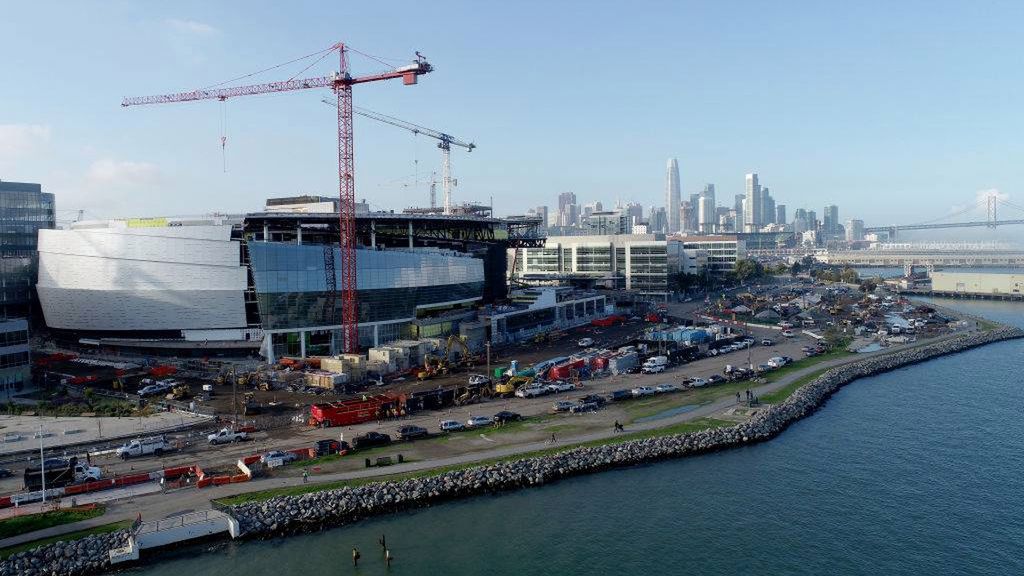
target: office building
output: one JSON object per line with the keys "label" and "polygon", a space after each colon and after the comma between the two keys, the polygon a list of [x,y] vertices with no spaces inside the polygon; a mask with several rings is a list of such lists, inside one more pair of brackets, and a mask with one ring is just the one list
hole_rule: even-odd
{"label": "office building", "polygon": [[666,233],[668,226],[667,216],[664,208],[660,207],[651,207],[649,220],[648,221],[649,229],[656,233]]}
{"label": "office building", "polygon": [[42,192],[41,184],[0,181],[0,319],[22,317],[31,319],[33,313],[34,289],[38,262],[37,239],[39,230],[56,228],[54,194]]}
{"label": "office building", "polygon": [[497,345],[523,341],[537,334],[554,330],[565,330],[588,324],[593,320],[607,315],[611,307],[604,295],[563,287],[536,287],[515,291],[510,294],[511,305],[505,305],[496,309],[486,309],[482,315],[483,322],[489,327],[490,342]]}
{"label": "office building", "polygon": [[734,196],[734,232],[742,232],[743,228],[745,215],[744,214],[745,194],[738,194]]}
{"label": "office building", "polygon": [[576,199],[576,195],[571,192],[560,193],[558,200],[559,207],[557,216],[556,225],[563,227],[569,227],[577,225],[579,221],[580,209]]}
{"label": "office building", "polygon": [[666,233],[675,233],[681,231],[680,220],[680,208],[681,202],[680,179],[678,163],[674,157],[668,160],[665,188],[665,209],[667,220]]}
{"label": "office building", "polygon": [[761,190],[757,173],[748,173],[745,178],[745,200],[743,209],[744,217],[744,232],[754,232],[758,231],[762,223],[762,205]]}
{"label": "office building", "polygon": [[643,221],[643,208],[641,204],[635,202],[631,202],[626,205],[625,209],[627,214],[630,218],[633,225],[641,224]]}
{"label": "office building", "polygon": [[761,195],[762,201],[762,226],[775,223],[775,218],[776,214],[775,207],[775,202],[767,187],[763,187]]}
{"label": "office building", "polygon": [[662,234],[548,237],[543,248],[520,248],[515,260],[524,262],[522,267],[513,272],[517,280],[529,284],[540,284],[556,282],[571,282],[575,285],[587,284],[593,287],[633,290],[660,299],[666,298],[671,291],[670,276],[678,272],[696,273],[705,260],[697,250],[685,256],[682,242],[667,239]]}
{"label": "office building", "polygon": [[851,219],[847,220],[845,232],[847,241],[850,242],[860,241],[864,239],[864,221],[859,219]]}
{"label": "office building", "polygon": [[632,223],[631,219],[625,211],[621,210],[603,211],[593,212],[585,218],[581,226],[585,234],[596,235],[623,234],[630,234],[632,230]]}
{"label": "office building", "polygon": [[839,235],[839,210],[837,205],[827,205],[824,209],[822,221],[822,234],[827,241],[833,239]]}
{"label": "office building", "polygon": [[787,224],[786,204],[776,204],[776,212],[775,223],[784,225]]}
{"label": "office building", "polygon": [[7,401],[11,400],[12,396],[26,391],[31,384],[31,369],[28,324],[28,320],[24,318],[0,320],[0,397]]}
{"label": "office building", "polygon": [[683,239],[683,252],[695,252],[704,254],[706,259],[706,269],[708,273],[715,275],[722,275],[735,270],[737,260],[745,259],[746,255],[745,243],[736,236],[724,235],[701,236],[687,237]]}
{"label": "office building", "polygon": [[700,195],[698,209],[698,229],[703,234],[713,233],[717,223],[715,189],[714,185],[709,183],[705,185],[704,189]]}

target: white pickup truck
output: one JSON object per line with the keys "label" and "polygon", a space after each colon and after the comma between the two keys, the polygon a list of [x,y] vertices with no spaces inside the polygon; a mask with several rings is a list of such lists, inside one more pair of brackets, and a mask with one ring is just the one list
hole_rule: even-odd
{"label": "white pickup truck", "polygon": [[207,437],[209,444],[214,445],[229,443],[240,441],[248,440],[249,437],[247,432],[241,431],[235,431],[229,428],[223,428],[217,432],[209,435]]}
{"label": "white pickup truck", "polygon": [[136,439],[120,447],[116,451],[116,455],[122,459],[150,455],[160,456],[171,447],[164,436],[155,436],[153,437]]}

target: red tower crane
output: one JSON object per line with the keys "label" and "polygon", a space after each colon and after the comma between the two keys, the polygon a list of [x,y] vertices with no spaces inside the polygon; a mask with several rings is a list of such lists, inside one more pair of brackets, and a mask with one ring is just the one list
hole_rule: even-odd
{"label": "red tower crane", "polygon": [[[346,352],[356,352],[358,348],[358,328],[356,245],[352,87],[357,84],[400,78],[405,86],[417,84],[418,76],[432,71],[433,67],[417,51],[415,62],[388,72],[352,78],[349,72],[348,47],[339,42],[321,54],[337,51],[339,56],[339,71],[323,77],[287,80],[278,82],[214,89],[203,89],[172,94],[124,98],[122,106],[185,102],[201,100],[226,100],[233,97],[318,88],[330,88],[335,92],[337,103],[340,250],[343,346]],[[328,294],[338,292],[333,273],[328,273]],[[325,258],[333,267],[333,255]],[[333,302],[327,310],[333,316]]]}

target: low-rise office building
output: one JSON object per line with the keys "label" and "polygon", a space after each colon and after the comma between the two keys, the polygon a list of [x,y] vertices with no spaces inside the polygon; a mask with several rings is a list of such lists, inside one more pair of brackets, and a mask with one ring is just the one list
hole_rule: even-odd
{"label": "low-rise office building", "polygon": [[23,392],[31,385],[31,373],[28,320],[23,319],[0,321],[0,397],[7,399],[16,394]]}
{"label": "low-rise office building", "polygon": [[586,324],[611,312],[610,305],[604,295],[574,289],[567,287],[538,287],[516,291],[510,294],[512,305],[486,307],[481,314],[489,335],[489,339],[494,345],[521,341],[550,330],[567,329]]}
{"label": "low-rise office building", "polygon": [[744,241],[735,236],[727,235],[710,235],[706,236],[685,236],[681,238],[683,251],[702,252],[706,255],[706,262],[707,272],[713,275],[722,275],[735,270],[736,262],[746,257],[746,250]]}
{"label": "low-rise office building", "polygon": [[665,299],[673,290],[670,277],[678,272],[697,273],[707,262],[704,252],[698,249],[686,250],[681,242],[666,239],[664,235],[648,234],[624,235],[556,236],[547,238],[543,248],[520,248],[513,253],[513,265],[510,271],[512,278],[518,282],[535,285],[565,283],[595,287],[630,290]]}

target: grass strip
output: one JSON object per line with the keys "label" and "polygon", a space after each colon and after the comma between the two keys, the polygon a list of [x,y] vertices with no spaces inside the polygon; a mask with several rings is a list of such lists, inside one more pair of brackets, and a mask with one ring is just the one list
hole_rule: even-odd
{"label": "grass strip", "polygon": [[626,441],[693,432],[708,429],[734,425],[733,422],[709,418],[705,418],[661,428],[634,432],[627,432],[613,438],[599,439],[508,456],[396,474],[344,480],[315,484],[299,485],[245,493],[216,500],[218,504],[229,506],[261,501],[280,496],[295,496],[310,493],[347,487],[356,487],[376,482],[397,481],[434,476],[448,472],[505,462],[509,462],[550,455],[576,448],[619,444]]}
{"label": "grass strip", "polygon": [[11,517],[0,521],[0,539],[3,539],[52,527],[94,518],[102,515],[105,511],[104,507],[98,506],[94,508],[77,508],[58,510],[48,512]]}
{"label": "grass strip", "polygon": [[104,534],[117,531],[131,526],[132,521],[126,520],[102,525],[91,528],[62,535],[40,539],[4,548],[0,548],[0,560],[3,560],[14,554],[33,549],[37,547],[60,541],[72,541],[96,534]]}

